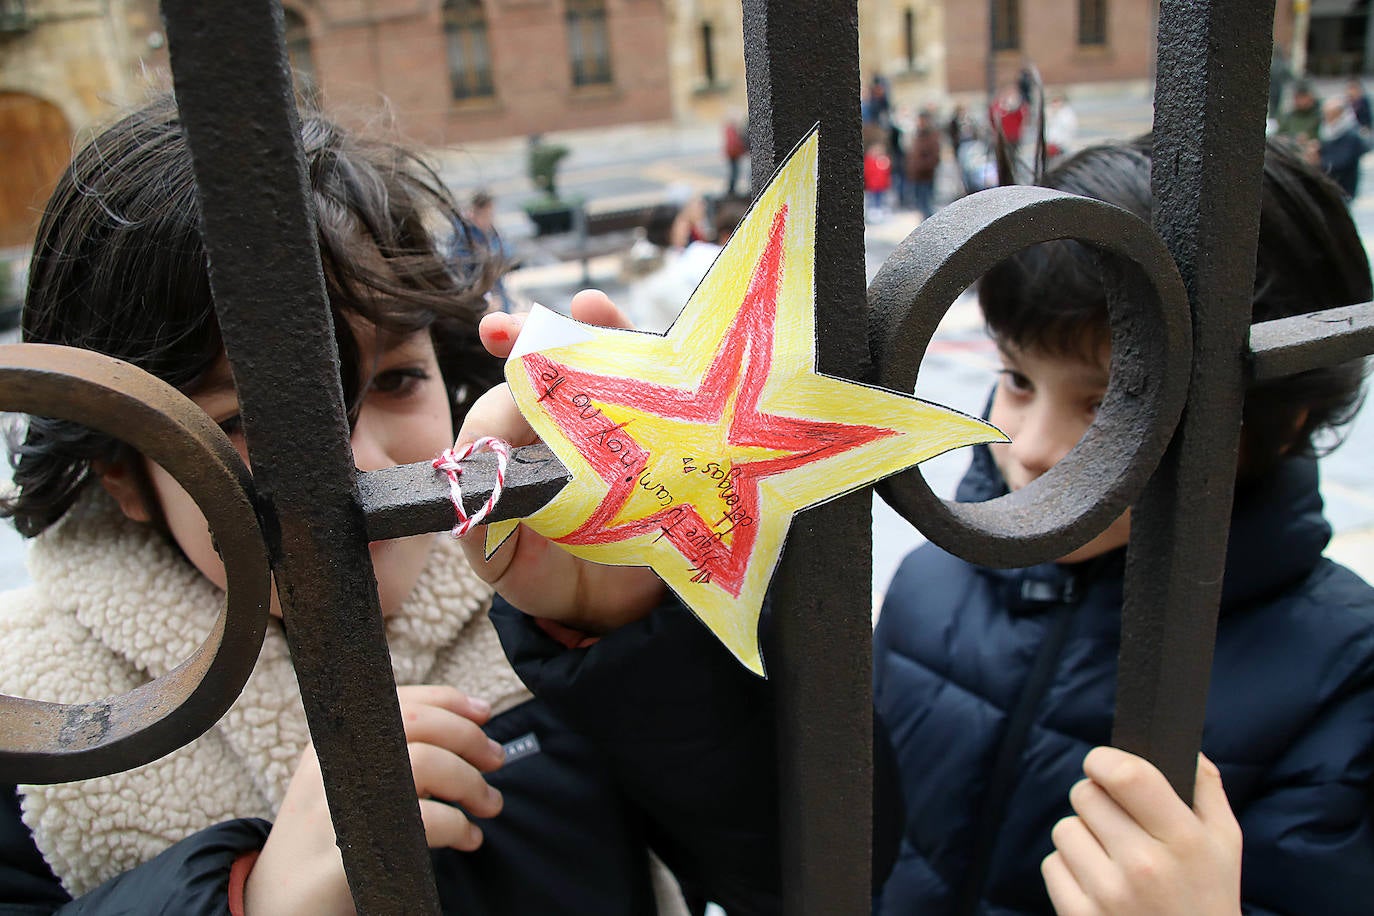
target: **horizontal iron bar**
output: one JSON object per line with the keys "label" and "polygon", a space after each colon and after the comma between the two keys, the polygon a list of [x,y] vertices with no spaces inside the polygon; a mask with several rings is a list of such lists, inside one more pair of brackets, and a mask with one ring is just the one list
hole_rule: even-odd
{"label": "horizontal iron bar", "polygon": [[1250,331],[1251,364],[1252,379],[1260,381],[1284,377],[1312,369],[1336,365],[1374,353],[1374,302],[1309,313],[1255,324]]}
{"label": "horizontal iron bar", "polygon": [[[426,461],[358,474],[359,495],[364,509],[369,540],[378,541],[449,529],[456,521],[447,478]],[[527,517],[551,500],[569,481],[572,475],[547,445],[541,443],[512,449],[502,494],[487,520],[492,522]],[[484,451],[466,460],[460,480],[464,507],[468,514],[474,514],[488,499],[496,482],[496,457]]]}

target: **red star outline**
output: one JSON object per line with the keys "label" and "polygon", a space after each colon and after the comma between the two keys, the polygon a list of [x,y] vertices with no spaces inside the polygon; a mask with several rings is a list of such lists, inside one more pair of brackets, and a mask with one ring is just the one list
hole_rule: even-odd
{"label": "red star outline", "polygon": [[[601,545],[659,530],[692,565],[694,581],[716,583],[734,598],[739,596],[755,541],[759,503],[759,480],[897,434],[893,429],[759,413],[758,405],[772,367],[775,315],[782,271],[787,211],[785,205],[774,217],[768,242],[757,264],[739,310],[705,374],[693,390],[626,378],[598,375],[565,366],[537,352],[524,356],[524,367],[547,412],[570,441],[588,440],[581,454],[609,487],[602,501],[575,530],[555,540],[566,545]],[[787,451],[787,455],[723,466],[723,482],[731,483],[738,501],[731,508],[721,501],[721,518],[713,523],[703,518],[695,504],[681,502],[639,519],[613,526],[609,523],[624,507],[647,465],[649,453],[628,427],[611,424],[596,404],[621,405],[641,412],[716,426],[735,391],[739,392],[726,440],[729,445]]]}

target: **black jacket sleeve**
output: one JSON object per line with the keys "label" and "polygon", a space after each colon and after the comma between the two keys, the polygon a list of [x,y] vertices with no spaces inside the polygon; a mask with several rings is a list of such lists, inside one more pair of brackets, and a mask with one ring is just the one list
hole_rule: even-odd
{"label": "black jacket sleeve", "polygon": [[169,914],[223,914],[228,912],[228,877],[233,861],[243,852],[262,848],[271,825],[261,819],[239,819],[218,824],[187,837],[141,866],[114,877],[82,897],[72,900],[44,861],[20,815],[17,793],[14,786],[0,787],[0,915],[15,916],[22,914]]}
{"label": "black jacket sleeve", "polygon": [[744,669],[681,604],[670,600],[642,621],[622,628],[586,648],[569,650],[548,636],[530,618],[499,599],[490,613],[507,653],[524,682],[568,724],[601,746],[624,793],[645,813],[652,846],[689,892],[720,904],[734,916],[780,911],[773,707],[771,686]]}

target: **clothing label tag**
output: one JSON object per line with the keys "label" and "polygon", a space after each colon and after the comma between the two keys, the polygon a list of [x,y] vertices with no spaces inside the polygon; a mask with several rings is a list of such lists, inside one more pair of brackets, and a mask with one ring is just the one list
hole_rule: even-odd
{"label": "clothing label tag", "polygon": [[508,765],[520,759],[539,753],[541,749],[537,736],[532,732],[509,741],[502,746],[505,753],[505,764]]}

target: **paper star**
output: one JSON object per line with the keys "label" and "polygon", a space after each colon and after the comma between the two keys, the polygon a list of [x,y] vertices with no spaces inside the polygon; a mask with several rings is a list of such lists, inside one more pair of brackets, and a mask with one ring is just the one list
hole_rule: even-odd
{"label": "paper star", "polygon": [[[816,373],[813,268],[818,135],[814,130],[795,150],[754,205],[676,321],[664,335],[586,326],[538,307],[529,317],[505,373],[520,410],[574,476],[554,500],[521,522],[585,559],[612,564],[652,567],[748,669],[764,674],[756,630],[762,602],[794,514],[959,446],[1006,439],[987,423],[911,397]],[[490,527],[487,547],[492,551],[518,524],[512,522]]]}

